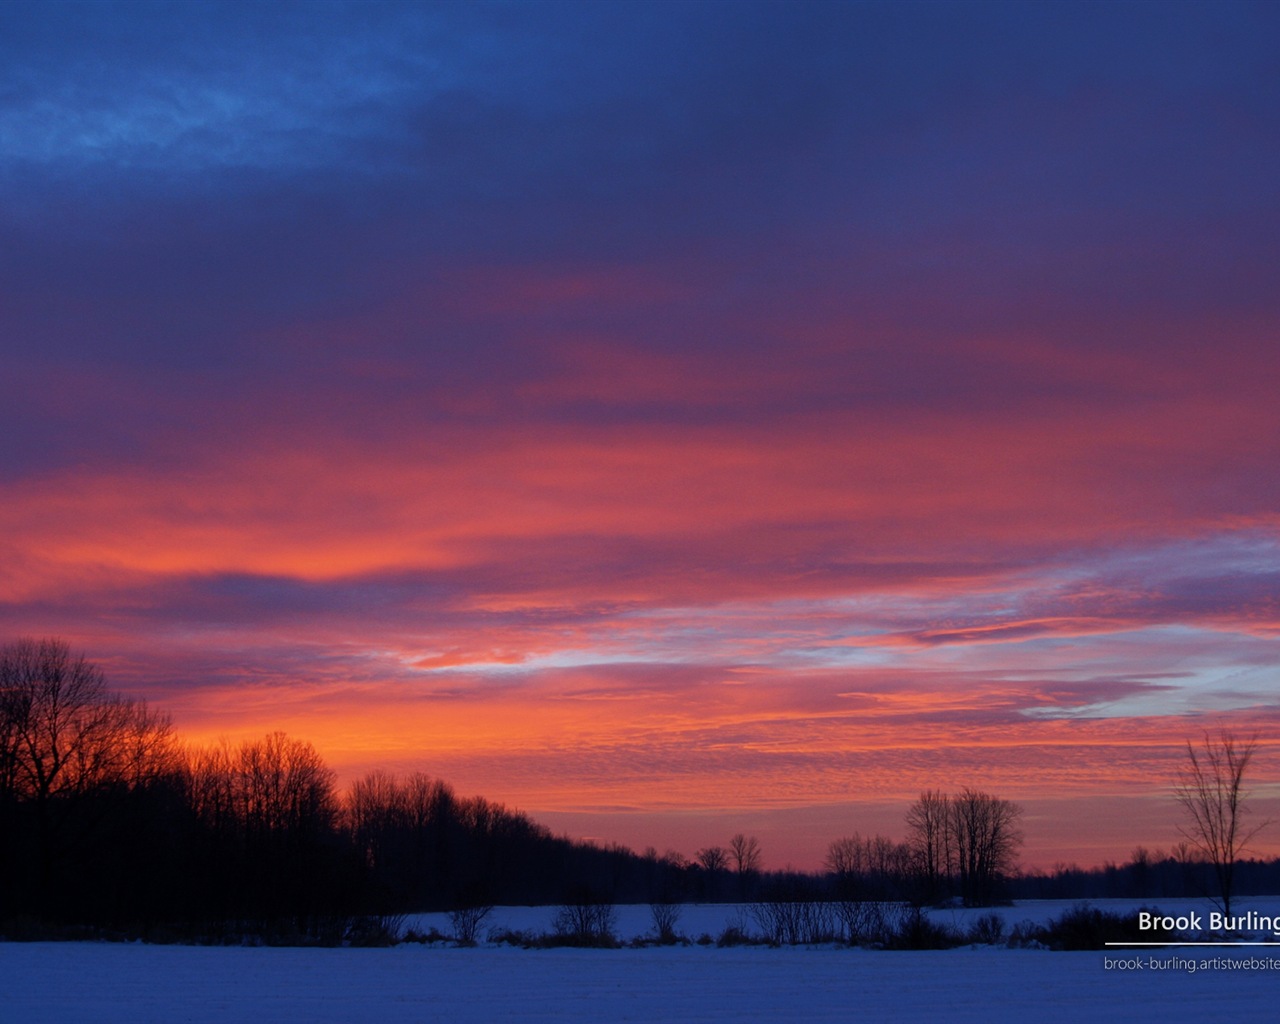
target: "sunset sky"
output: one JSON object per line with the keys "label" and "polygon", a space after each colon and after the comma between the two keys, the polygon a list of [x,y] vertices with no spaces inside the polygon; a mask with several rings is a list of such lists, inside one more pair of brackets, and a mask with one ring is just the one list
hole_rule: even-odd
{"label": "sunset sky", "polygon": [[[1024,864],[1095,863],[1178,842],[1171,788],[1187,739],[1223,726],[1260,739],[1254,790],[1259,813],[1280,811],[1280,7],[1273,4],[10,4],[0,15],[0,637],[59,635],[105,668],[112,685],[166,710],[184,740],[242,739],[279,728],[313,743],[346,782],[372,768],[426,771],[574,835],[691,853],[743,830],[760,836],[766,867],[817,867],[830,840],[857,831],[902,836],[904,810],[923,788],[981,787],[1026,807]],[[1280,854],[1280,825],[1258,847]]]}

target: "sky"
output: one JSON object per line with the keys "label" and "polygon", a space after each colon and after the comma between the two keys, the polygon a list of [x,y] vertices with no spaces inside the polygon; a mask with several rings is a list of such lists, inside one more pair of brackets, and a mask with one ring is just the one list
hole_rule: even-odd
{"label": "sky", "polygon": [[[923,789],[980,788],[1023,805],[1024,864],[1125,860],[1136,845],[1168,850],[1181,839],[1171,791],[1188,742],[1219,728],[1258,738],[1253,801],[1280,813],[1280,15],[1274,4],[688,3],[6,3],[0,20],[0,637],[60,636],[106,669],[111,686],[158,706],[192,744],[283,730],[312,742],[346,782],[374,768],[428,772],[575,836],[692,853],[742,830],[760,836],[765,867],[818,867],[830,840],[858,831],[902,837],[905,809]],[[1280,853],[1280,825],[1257,848]]]}

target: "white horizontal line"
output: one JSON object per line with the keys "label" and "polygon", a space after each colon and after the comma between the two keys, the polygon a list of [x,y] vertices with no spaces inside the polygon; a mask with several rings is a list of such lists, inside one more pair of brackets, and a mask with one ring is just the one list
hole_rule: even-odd
{"label": "white horizontal line", "polygon": [[1205,947],[1240,947],[1263,946],[1280,946],[1280,941],[1243,941],[1239,942],[1105,942],[1104,946],[1145,947],[1157,946],[1162,947],[1184,946]]}

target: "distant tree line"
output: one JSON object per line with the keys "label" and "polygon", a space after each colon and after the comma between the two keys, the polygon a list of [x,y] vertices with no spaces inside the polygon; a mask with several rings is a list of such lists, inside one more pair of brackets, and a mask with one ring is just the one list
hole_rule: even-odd
{"label": "distant tree line", "polygon": [[[284,940],[334,938],[353,918],[429,910],[478,911],[495,904],[564,904],[588,912],[616,902],[649,902],[657,920],[672,917],[660,908],[688,901],[756,903],[778,930],[801,930],[808,905],[823,905],[851,940],[875,931],[878,904],[928,905],[954,900],[977,906],[1013,898],[1157,897],[1206,894],[1214,880],[1214,866],[1189,843],[1167,856],[1138,850],[1128,865],[1019,875],[1015,860],[1022,839],[1017,805],[976,790],[924,793],[907,811],[905,841],[855,834],[832,842],[822,872],[764,871],[759,840],[741,833],[693,857],[572,841],[495,802],[459,796],[442,780],[418,773],[402,777],[375,770],[339,794],[335,775],[309,743],[278,732],[240,743],[188,748],[177,741],[168,719],[145,704],[110,692],[101,670],[59,641],[26,639],[0,647],[0,927],[17,920],[81,924],[145,935],[163,926],[196,936],[274,935]],[[1243,861],[1237,867],[1239,892],[1280,890],[1280,862]]]}
{"label": "distant tree line", "polygon": [[[1201,852],[1182,842],[1169,852],[1151,851],[1139,846],[1128,861],[1087,868],[1072,864],[1057,864],[1052,869],[1024,872],[1011,879],[1008,891],[1012,899],[1088,900],[1116,898],[1150,900],[1177,898],[1219,899],[1221,890],[1216,866]],[[1249,858],[1235,862],[1234,895],[1239,896],[1273,895],[1280,891],[1280,859]]]}

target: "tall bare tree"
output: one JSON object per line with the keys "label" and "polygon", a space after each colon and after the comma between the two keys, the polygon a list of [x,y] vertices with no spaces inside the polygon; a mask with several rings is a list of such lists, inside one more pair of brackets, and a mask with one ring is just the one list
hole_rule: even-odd
{"label": "tall bare tree", "polygon": [[734,834],[730,841],[729,854],[737,876],[740,898],[746,900],[752,882],[759,869],[761,857],[759,840],[754,836],[749,837],[742,833]]}
{"label": "tall bare tree", "polygon": [[930,790],[923,792],[909,810],[906,819],[908,834],[907,842],[912,852],[914,874],[919,883],[917,897],[921,903],[934,903],[941,899],[955,866],[952,840],[950,798],[941,791]]}
{"label": "tall bare tree", "polygon": [[908,844],[919,891],[917,897],[924,903],[938,900],[953,881],[959,884],[960,894],[966,905],[983,905],[993,900],[1000,877],[1013,868],[1017,852],[1024,840],[1017,824],[1023,811],[1019,805],[967,787],[958,794],[950,795],[937,791],[925,791],[907,813]]}
{"label": "tall bare tree", "polygon": [[103,672],[60,640],[24,638],[0,647],[0,809],[18,800],[31,807],[41,900],[51,895],[53,874],[60,860],[103,820],[110,807],[104,796],[144,786],[177,768],[176,748],[167,718],[150,710],[144,701],[127,699],[108,690]]}
{"label": "tall bare tree", "polygon": [[719,846],[711,846],[697,851],[695,855],[696,859],[708,873],[714,873],[724,871],[728,864],[728,856],[726,850]]}
{"label": "tall bare tree", "polygon": [[138,784],[173,766],[175,750],[168,719],[149,710],[143,701],[126,699],[109,691],[102,671],[82,655],[73,656],[65,643],[55,639],[22,639],[0,648],[0,775],[0,784],[10,793],[42,803],[63,794],[83,794],[105,785]]}
{"label": "tall bare tree", "polygon": [[1012,868],[1024,837],[1016,825],[1023,811],[1019,805],[979,791],[967,789],[950,798],[950,829],[962,899],[967,906],[988,905],[996,895],[996,888],[1001,876]]}
{"label": "tall bare tree", "polygon": [[1178,778],[1175,793],[1186,814],[1187,822],[1179,830],[1212,864],[1219,891],[1219,899],[1224,915],[1229,915],[1237,862],[1247,845],[1268,822],[1260,822],[1250,827],[1245,824],[1247,794],[1243,783],[1257,747],[1256,737],[1242,742],[1225,729],[1215,737],[1205,732],[1200,750],[1187,741],[1187,760]]}
{"label": "tall bare tree", "polygon": [[758,870],[760,865],[761,852],[758,840],[755,836],[746,836],[739,832],[730,840],[730,852],[736,872],[741,876]]}

